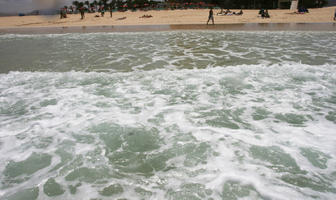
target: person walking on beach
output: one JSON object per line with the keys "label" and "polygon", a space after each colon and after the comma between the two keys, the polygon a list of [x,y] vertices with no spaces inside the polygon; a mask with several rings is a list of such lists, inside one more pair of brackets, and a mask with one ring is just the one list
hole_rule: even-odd
{"label": "person walking on beach", "polygon": [[81,18],[82,21],[85,17],[84,8],[85,7],[82,7],[78,10],[80,10]]}
{"label": "person walking on beach", "polygon": [[113,7],[111,2],[109,7],[110,17],[112,18]]}
{"label": "person walking on beach", "polygon": [[101,6],[100,10],[101,14],[101,17],[104,17],[105,10],[104,6]]}
{"label": "person walking on beach", "polygon": [[61,8],[60,11],[60,19],[63,19],[64,15],[63,14],[63,8]]}
{"label": "person walking on beach", "polygon": [[209,15],[207,23],[208,26],[209,21],[212,20],[212,24],[214,25],[214,19],[213,12],[212,8],[210,8]]}

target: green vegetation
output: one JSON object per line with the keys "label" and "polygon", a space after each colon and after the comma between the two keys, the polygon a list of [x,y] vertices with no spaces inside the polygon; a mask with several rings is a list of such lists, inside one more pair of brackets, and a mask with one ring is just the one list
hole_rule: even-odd
{"label": "green vegetation", "polygon": [[[71,6],[65,6],[65,8],[69,8],[72,12],[78,11],[80,8],[84,7],[87,12],[95,12],[100,11],[100,8],[104,7],[105,10],[125,10],[130,9],[134,10],[139,9],[177,9],[200,8],[204,8],[215,7],[220,8],[243,9],[260,9],[258,8],[274,9],[280,7],[279,0],[162,0],[164,1],[156,0],[125,0],[127,1],[119,0],[103,0],[95,1],[73,1]],[[322,7],[329,2],[326,0],[299,0],[299,6],[309,7]],[[280,2],[284,5],[289,8],[291,0],[286,0],[289,2]]]}

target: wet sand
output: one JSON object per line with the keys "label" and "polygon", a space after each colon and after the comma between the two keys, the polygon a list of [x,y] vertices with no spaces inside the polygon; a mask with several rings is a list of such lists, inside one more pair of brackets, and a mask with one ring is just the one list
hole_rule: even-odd
{"label": "wet sand", "polygon": [[222,24],[212,25],[190,24],[168,25],[140,25],[98,26],[89,26],[59,27],[41,27],[19,28],[0,28],[0,34],[52,34],[75,33],[83,33],[106,32],[130,32],[163,31],[186,30],[215,30],[238,31],[336,31],[336,23],[243,23],[239,24]]}

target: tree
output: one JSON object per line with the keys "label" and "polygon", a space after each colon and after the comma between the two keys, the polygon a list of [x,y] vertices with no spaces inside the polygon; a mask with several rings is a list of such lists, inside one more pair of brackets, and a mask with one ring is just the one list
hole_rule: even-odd
{"label": "tree", "polygon": [[90,12],[90,2],[89,1],[85,1],[84,3],[87,7],[88,12]]}
{"label": "tree", "polygon": [[[222,8],[243,9],[254,9],[261,8],[268,9],[277,8],[279,0],[164,0],[167,6],[172,5],[188,3],[188,4],[193,3],[197,4],[203,2],[207,4],[211,4]],[[122,9],[125,4],[127,4],[129,8],[132,8],[135,4],[139,7],[143,8],[146,3],[152,5],[156,3],[151,0],[95,0],[90,4],[89,2],[93,0],[86,0],[85,2],[73,1],[72,4],[77,10],[85,3],[88,7],[92,7],[93,4],[96,11],[98,6],[97,5],[107,7],[111,6],[119,8],[117,9]],[[327,4],[328,0],[298,0],[299,4],[299,8],[301,6],[309,8],[314,7],[322,7]],[[288,0],[289,3],[292,0]]]}
{"label": "tree", "polygon": [[126,3],[128,9],[129,9],[133,8],[134,2],[133,0],[127,0]]}
{"label": "tree", "polygon": [[83,2],[79,2],[78,7],[79,8],[83,7],[84,5],[84,3]]}
{"label": "tree", "polygon": [[93,2],[95,9],[96,12],[97,10],[98,2],[95,0]]}
{"label": "tree", "polygon": [[109,0],[102,0],[103,4],[103,5],[105,8],[106,10],[107,5],[107,1]]}
{"label": "tree", "polygon": [[94,3],[90,3],[90,9],[94,14],[95,10],[93,10],[94,7],[95,9],[95,7]]}
{"label": "tree", "polygon": [[78,1],[74,1],[73,0],[72,5],[75,6],[76,10],[80,9],[79,8],[79,2]]}
{"label": "tree", "polygon": [[326,0],[300,0],[299,2],[299,6],[308,7],[306,8],[317,7],[322,7],[327,4],[328,4],[328,1]]}
{"label": "tree", "polygon": [[123,2],[122,0],[116,0],[116,5],[119,11],[121,8],[122,10]]}

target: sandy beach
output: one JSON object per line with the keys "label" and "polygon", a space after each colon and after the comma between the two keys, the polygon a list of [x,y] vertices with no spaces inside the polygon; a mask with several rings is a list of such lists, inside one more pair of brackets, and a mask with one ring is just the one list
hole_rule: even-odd
{"label": "sandy beach", "polygon": [[[193,24],[205,24],[208,16],[208,9],[192,9],[188,10],[174,10],[152,11],[138,11],[134,12],[130,11],[122,12],[114,12],[112,19],[107,11],[104,17],[94,17],[100,13],[86,13],[84,21],[80,19],[80,14],[69,14],[66,19],[59,19],[59,15],[53,16],[25,16],[21,17],[17,16],[5,17],[0,17],[0,29],[15,28],[51,27],[64,27],[101,26],[144,25],[170,25]],[[258,10],[243,10],[244,14],[241,16],[219,16],[215,15],[221,10],[214,10],[215,18],[215,24],[234,24],[257,23],[330,23],[334,22],[333,17],[336,7],[328,7],[326,8],[309,9],[309,13],[303,14],[296,14],[291,10],[269,10],[271,18],[265,19],[258,17]],[[154,17],[148,18],[139,18],[144,15],[151,15]],[[231,10],[235,12],[239,10]]]}

